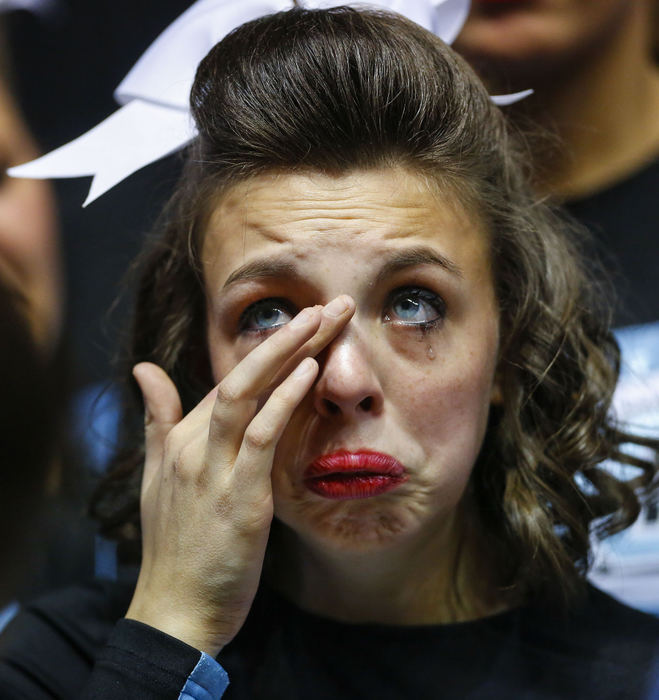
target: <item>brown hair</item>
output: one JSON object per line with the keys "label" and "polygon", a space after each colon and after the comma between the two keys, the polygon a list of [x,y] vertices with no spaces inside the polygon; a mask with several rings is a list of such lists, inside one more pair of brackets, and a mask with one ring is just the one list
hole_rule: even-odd
{"label": "brown hair", "polygon": [[[464,206],[480,215],[488,226],[501,324],[500,380],[504,396],[503,405],[494,411],[471,484],[486,536],[495,552],[502,581],[526,595],[574,591],[588,562],[590,529],[613,533],[634,521],[640,507],[634,489],[649,486],[656,470],[651,463],[622,454],[621,443],[636,439],[619,432],[610,418],[610,403],[618,372],[618,350],[596,290],[581,268],[579,255],[565,233],[569,223],[534,198],[506,121],[466,63],[436,37],[401,16],[339,7],[331,10],[293,10],[259,19],[241,26],[216,45],[199,67],[190,100],[200,135],[190,149],[181,183],[173,196],[142,259],[128,367],[145,359],[161,365],[177,383],[186,411],[212,386],[205,341],[204,294],[197,253],[209,211],[225,187],[264,171],[313,170],[335,175],[358,169],[396,165],[424,175],[456,195]],[[93,510],[108,532],[126,532],[126,523],[139,523],[140,429],[127,422],[127,451],[97,494]],[[639,465],[642,474],[632,483],[622,483],[599,465],[608,458]],[[141,407],[134,386],[134,406]]]}

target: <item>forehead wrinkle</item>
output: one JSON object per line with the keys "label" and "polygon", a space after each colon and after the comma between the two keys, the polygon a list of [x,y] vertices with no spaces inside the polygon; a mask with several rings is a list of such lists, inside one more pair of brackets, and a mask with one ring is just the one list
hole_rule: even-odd
{"label": "forehead wrinkle", "polygon": [[284,243],[288,242],[288,237],[285,232],[279,232],[275,229],[255,219],[254,221],[245,220],[245,236],[248,232],[255,233],[265,239],[273,241],[277,243]]}
{"label": "forehead wrinkle", "polygon": [[277,225],[313,222],[319,222],[330,226],[334,221],[362,221],[381,223],[387,223],[399,212],[403,213],[407,225],[414,225],[418,222],[424,222],[429,214],[429,208],[412,201],[397,202],[393,199],[386,202],[377,201],[377,193],[374,193],[372,202],[362,196],[355,195],[349,199],[345,198],[328,199],[324,198],[315,199],[308,197],[280,197],[271,201],[265,198],[255,206],[253,200],[250,207],[243,206],[243,220],[249,228],[265,233],[269,238],[278,236],[271,228],[265,228],[261,222],[264,213]]}
{"label": "forehead wrinkle", "polygon": [[[317,211],[312,215],[292,216],[289,209],[286,221],[264,224],[256,219],[245,221],[245,235],[251,233],[277,243],[290,243],[292,236],[302,235],[313,237],[324,234],[330,234],[340,238],[357,235],[366,236],[371,232],[376,231],[386,239],[399,239],[412,237],[427,226],[427,220],[424,216],[425,212],[417,209],[400,224],[391,221],[391,214],[380,217],[360,216],[353,212],[337,213],[333,215],[321,214]],[[353,226],[346,228],[337,227],[338,222],[351,222]],[[299,230],[292,228],[300,224],[307,227]]]}
{"label": "forehead wrinkle", "polygon": [[[310,224],[312,229],[332,231],[338,222],[353,222],[361,226],[367,226],[387,224],[391,222],[394,207],[387,207],[386,211],[381,208],[375,207],[371,210],[364,207],[359,211],[346,209],[341,207],[333,211],[316,207],[304,211],[299,208],[295,209],[282,207],[281,210],[285,215],[279,222],[277,218],[277,212],[275,208],[268,209],[267,213],[271,223],[267,226],[260,222],[256,216],[252,219],[246,217],[245,222],[247,228],[275,241],[285,240],[287,234],[278,232],[276,228],[291,226],[299,224]],[[406,217],[405,225],[413,228],[419,221],[419,226],[424,220],[423,213],[414,210],[413,214]],[[411,211],[405,207],[406,212]]]}

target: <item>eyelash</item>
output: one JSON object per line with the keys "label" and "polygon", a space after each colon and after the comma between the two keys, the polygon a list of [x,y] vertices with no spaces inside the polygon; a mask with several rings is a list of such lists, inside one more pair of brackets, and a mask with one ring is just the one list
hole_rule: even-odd
{"label": "eyelash", "polygon": [[251,304],[242,312],[238,324],[238,328],[239,332],[259,336],[265,335],[281,327],[284,323],[262,328],[250,328],[249,325],[254,319],[255,314],[260,310],[275,310],[283,311],[289,314],[291,318],[297,313],[297,309],[287,300],[280,298],[265,298]]}
{"label": "eyelash", "polygon": [[390,310],[396,300],[404,298],[418,302],[422,302],[432,308],[436,313],[436,317],[425,321],[409,322],[401,320],[393,320],[387,311],[383,316],[383,320],[388,323],[393,323],[400,325],[411,327],[425,331],[431,330],[437,327],[444,321],[446,314],[446,306],[444,300],[437,294],[423,287],[417,287],[410,286],[398,288],[391,293],[387,299],[386,308]]}

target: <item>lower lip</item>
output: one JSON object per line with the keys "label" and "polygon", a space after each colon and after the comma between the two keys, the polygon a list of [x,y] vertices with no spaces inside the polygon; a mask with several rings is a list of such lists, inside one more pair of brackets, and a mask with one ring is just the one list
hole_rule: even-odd
{"label": "lower lip", "polygon": [[383,494],[394,489],[406,480],[406,476],[400,476],[352,472],[347,473],[332,474],[305,479],[305,486],[314,493],[327,499],[338,500],[363,499]]}

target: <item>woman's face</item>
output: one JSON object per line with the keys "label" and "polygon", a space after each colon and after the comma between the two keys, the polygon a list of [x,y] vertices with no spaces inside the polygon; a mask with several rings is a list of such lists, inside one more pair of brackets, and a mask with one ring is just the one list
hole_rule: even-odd
{"label": "woman's face", "polygon": [[454,46],[488,75],[502,69],[513,78],[517,75],[527,79],[540,78],[565,69],[574,70],[574,63],[594,49],[612,40],[639,4],[645,4],[646,0],[474,0],[468,20]]}
{"label": "woman's face", "polygon": [[[224,196],[211,217],[203,249],[207,304],[208,344],[215,381],[220,381],[248,352],[303,307],[326,303],[341,293],[353,297],[357,311],[341,334],[317,357],[320,369],[315,385],[294,414],[278,445],[272,477],[276,516],[307,542],[342,551],[359,551],[445,531],[452,524],[484,436],[490,404],[498,393],[495,384],[499,328],[486,236],[478,218],[469,215],[454,199],[431,191],[425,181],[402,170],[389,169],[341,176],[288,174],[259,176],[234,187]],[[332,474],[324,481],[311,479],[309,469],[322,455],[333,455],[326,461],[338,469],[349,460],[370,464],[372,452],[383,453],[390,474],[379,479],[343,479],[346,474]],[[343,450],[358,455],[346,458]]]}
{"label": "woman's face", "polygon": [[[7,286],[18,291],[25,301],[25,312],[38,344],[46,349],[52,349],[58,337],[62,310],[62,285],[54,202],[50,186],[44,181],[5,177],[0,179],[0,278]],[[37,155],[33,141],[17,110],[13,97],[0,76],[0,162],[3,168],[30,160]]]}

